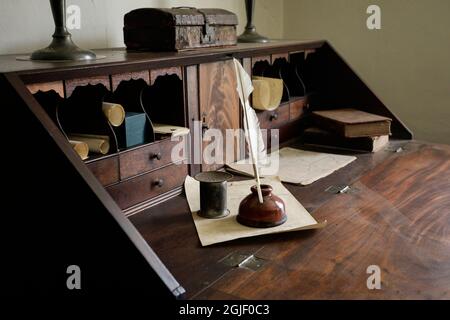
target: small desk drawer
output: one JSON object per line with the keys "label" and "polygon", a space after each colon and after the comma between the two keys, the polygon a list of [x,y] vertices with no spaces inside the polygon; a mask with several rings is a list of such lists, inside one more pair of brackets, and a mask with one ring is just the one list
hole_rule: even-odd
{"label": "small desk drawer", "polygon": [[87,163],[87,166],[97,178],[103,186],[107,186],[119,182],[119,165],[118,156],[114,154],[114,156],[103,158]]}
{"label": "small desk drawer", "polygon": [[107,190],[115,201],[116,201],[120,208],[125,209],[144,201],[145,201],[182,185],[188,172],[187,165],[183,164],[178,165],[174,164],[152,172],[131,179],[107,188]]}
{"label": "small desk drawer", "polygon": [[289,104],[283,104],[274,111],[270,111],[256,112],[260,122],[260,128],[265,129],[277,128],[286,122],[288,122],[290,117]]}
{"label": "small desk drawer", "polygon": [[173,142],[169,139],[158,141],[149,145],[130,150],[120,154],[120,174],[122,180],[156,169],[169,164],[172,162],[171,155],[173,147],[180,142]]}

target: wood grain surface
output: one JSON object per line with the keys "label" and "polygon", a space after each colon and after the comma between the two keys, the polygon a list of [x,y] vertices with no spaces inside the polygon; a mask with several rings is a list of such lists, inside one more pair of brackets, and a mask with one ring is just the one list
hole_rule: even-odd
{"label": "wood grain surface", "polygon": [[[225,138],[226,134],[225,129],[240,129],[240,108],[238,95],[236,89],[237,86],[236,81],[234,65],[232,59],[227,61],[204,64],[201,64],[199,68],[199,78],[200,114],[201,120],[205,120],[206,125],[210,129],[219,129]],[[204,163],[202,166],[202,171],[207,171],[214,170],[223,166],[220,164],[208,164]],[[225,159],[225,150],[218,150],[218,153],[214,155],[219,159]],[[235,154],[239,147],[239,139],[235,139]],[[203,144],[204,148],[209,142],[204,142]]]}
{"label": "wood grain surface", "polygon": [[304,98],[300,99],[294,100],[290,102],[290,121],[298,119],[304,114],[307,104],[307,99]]}
{"label": "wood grain surface", "polygon": [[[285,185],[318,221],[327,220],[329,225],[322,230],[299,232],[244,239],[202,248],[200,244],[184,197],[180,196],[169,202],[134,216],[132,221],[146,240],[150,242],[163,261],[187,290],[187,297],[193,299],[450,299],[450,147],[416,142],[394,142],[391,147],[403,146],[404,151],[399,153],[386,150],[373,154],[357,154],[358,159],[347,167],[307,187]],[[264,260],[264,266],[256,271],[226,266],[219,261],[233,252],[252,254]],[[369,275],[366,271],[369,265],[378,265],[381,270],[382,290],[369,290],[365,284]],[[351,185],[351,193],[338,195],[325,192],[326,187],[338,184]],[[163,228],[169,224],[174,228],[169,230]],[[182,242],[183,246],[175,245]]]}
{"label": "wood grain surface", "polygon": [[88,163],[87,166],[92,172],[94,175],[100,182],[103,186],[107,186],[115,183],[120,180],[119,167],[119,158],[116,154],[108,157],[102,158]]}

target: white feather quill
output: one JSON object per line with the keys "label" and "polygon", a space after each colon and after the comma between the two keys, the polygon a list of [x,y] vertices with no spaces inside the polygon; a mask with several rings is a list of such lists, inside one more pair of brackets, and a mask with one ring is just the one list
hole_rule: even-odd
{"label": "white feather quill", "polygon": [[250,158],[252,162],[258,195],[259,202],[263,204],[263,200],[260,183],[259,168],[259,164],[263,161],[266,156],[266,152],[263,139],[258,120],[255,110],[250,106],[249,97],[254,90],[250,76],[247,73],[238,60],[234,59],[237,82],[237,90],[244,113],[244,127],[245,135],[249,149]]}

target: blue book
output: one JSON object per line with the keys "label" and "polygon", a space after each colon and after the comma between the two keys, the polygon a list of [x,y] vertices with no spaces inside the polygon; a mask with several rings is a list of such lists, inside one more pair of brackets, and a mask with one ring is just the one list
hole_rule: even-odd
{"label": "blue book", "polygon": [[145,137],[147,122],[146,113],[126,112],[125,117],[124,126],[125,124],[125,139],[126,149],[134,146],[140,145],[145,143]]}

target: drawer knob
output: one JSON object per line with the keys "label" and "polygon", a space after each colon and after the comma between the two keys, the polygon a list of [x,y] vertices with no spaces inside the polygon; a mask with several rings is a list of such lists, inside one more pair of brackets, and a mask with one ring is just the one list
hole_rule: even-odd
{"label": "drawer knob", "polygon": [[158,187],[163,187],[164,183],[164,180],[162,179],[157,179],[154,181],[154,185]]}
{"label": "drawer knob", "polygon": [[154,153],[150,155],[150,159],[153,160],[161,160],[162,158],[162,156],[160,152],[158,153]]}
{"label": "drawer knob", "polygon": [[278,114],[277,113],[273,113],[270,117],[270,121],[276,121],[278,118]]}

